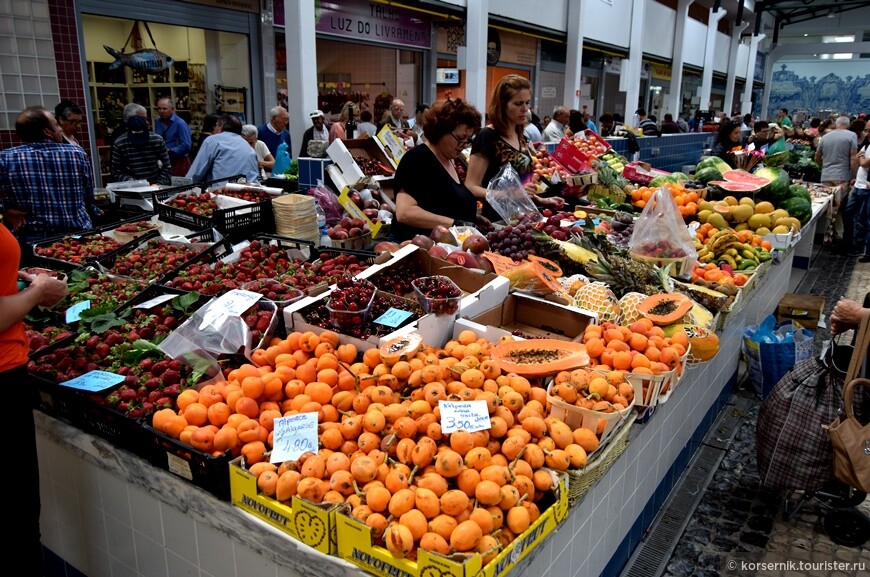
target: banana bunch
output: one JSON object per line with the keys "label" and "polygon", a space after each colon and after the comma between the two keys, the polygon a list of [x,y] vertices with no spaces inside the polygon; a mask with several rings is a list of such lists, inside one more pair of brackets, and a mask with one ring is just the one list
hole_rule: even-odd
{"label": "banana bunch", "polygon": [[698,259],[700,263],[728,264],[735,270],[752,271],[761,263],[771,259],[773,255],[760,247],[750,245],[741,241],[732,229],[723,229],[714,234],[703,246],[696,239],[696,248],[698,252]]}

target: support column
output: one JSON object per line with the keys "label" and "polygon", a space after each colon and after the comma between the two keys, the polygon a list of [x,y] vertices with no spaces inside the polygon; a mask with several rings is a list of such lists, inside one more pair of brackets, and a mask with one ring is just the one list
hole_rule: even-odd
{"label": "support column", "polygon": [[679,0],[678,6],[676,10],[676,21],[671,74],[670,91],[668,109],[675,117],[681,117],[683,114],[682,91],[684,52],[683,48],[685,40],[686,23],[688,19],[688,9],[694,0]]}
{"label": "support column", "polygon": [[730,116],[732,115],[733,104],[736,80],[736,65],[741,33],[749,24],[748,22],[737,22],[731,36],[725,97],[723,106],[723,110]]}
{"label": "support column", "polygon": [[566,53],[566,59],[563,96],[562,103],[572,109],[579,109],[580,96],[576,93],[582,83],[582,56],[584,37],[582,31],[582,16],[584,1],[578,0],[573,2],[569,2],[567,20],[567,35],[568,43]]}
{"label": "support column", "polygon": [[748,56],[747,65],[746,79],[742,101],[741,112],[744,115],[752,112],[752,96],[755,66],[757,55],[758,45],[766,36],[766,34],[754,34],[751,38],[751,42]]}
{"label": "support column", "polygon": [[481,0],[467,3],[466,14],[467,19],[465,32],[466,52],[466,97],[484,116],[488,105],[489,96],[486,92],[487,70],[487,41],[489,5],[489,0]]}
{"label": "support column", "polygon": [[700,108],[704,110],[709,109],[711,96],[713,68],[714,64],[714,52],[717,29],[717,24],[727,13],[724,8],[720,8],[716,11],[710,10],[705,47],[705,53],[700,98]]}
{"label": "support column", "polygon": [[772,76],[773,66],[778,59],[778,53],[781,47],[776,47],[768,53],[765,61],[764,80],[764,85],[762,99],[760,118],[764,119],[768,119],[768,110],[770,94],[772,82]]}
{"label": "support column", "polygon": [[273,10],[273,0],[262,0],[260,16],[261,26],[261,57],[263,80],[263,110],[267,111],[277,104],[276,58]]}
{"label": "support column", "polygon": [[631,30],[629,44],[629,58],[625,61],[621,71],[619,89],[626,92],[625,109],[626,120],[635,114],[631,111],[637,110],[640,99],[640,91],[643,49],[643,29],[645,18],[646,1],[642,0],[635,0],[632,5]]}
{"label": "support column", "polygon": [[[309,113],[318,108],[318,93],[314,3],[309,0],[277,0],[284,2],[286,55],[288,86],[288,110],[290,118],[288,129],[291,134],[294,150],[289,151],[293,158],[297,157],[298,147],[301,143],[304,131],[310,126]],[[271,98],[277,98],[274,89]]]}

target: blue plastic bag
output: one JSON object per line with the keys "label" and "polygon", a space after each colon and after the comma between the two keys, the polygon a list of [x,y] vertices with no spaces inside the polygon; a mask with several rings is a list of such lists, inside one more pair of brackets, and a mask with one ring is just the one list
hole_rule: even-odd
{"label": "blue plastic bag", "polygon": [[290,168],[291,160],[288,152],[286,143],[282,142],[278,147],[275,158],[275,163],[272,170],[272,175],[282,175]]}
{"label": "blue plastic bag", "polygon": [[758,325],[749,326],[744,329],[743,353],[747,360],[749,377],[758,395],[763,398],[796,363],[813,356],[813,333],[789,321],[777,324],[775,315],[769,315]]}

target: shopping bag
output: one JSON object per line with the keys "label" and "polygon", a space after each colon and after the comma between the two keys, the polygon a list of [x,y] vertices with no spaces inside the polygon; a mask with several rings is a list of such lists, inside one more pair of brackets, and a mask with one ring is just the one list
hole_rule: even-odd
{"label": "shopping bag", "polygon": [[833,449],[826,427],[836,418],[842,402],[843,376],[823,359],[814,357],[799,363],[778,382],[761,404],[756,427],[756,456],[758,472],[762,485],[769,488],[817,491],[833,478]]}
{"label": "shopping bag", "polygon": [[789,321],[777,324],[775,315],[768,315],[761,324],[745,327],[742,350],[747,361],[749,378],[759,396],[764,399],[783,376],[799,362],[808,359],[813,356],[814,349],[812,332]]}
{"label": "shopping bag", "polygon": [[870,492],[870,423],[863,426],[854,413],[853,406],[855,387],[864,387],[870,390],[870,379],[860,378],[849,382],[844,391],[845,410],[830,426],[828,430],[833,448],[834,454],[833,461],[835,477],[847,485],[866,492]]}
{"label": "shopping bag", "polygon": [[868,333],[870,326],[870,314],[863,314],[853,345],[841,345],[832,340],[821,355],[799,363],[780,380],[761,404],[756,427],[756,457],[758,470],[762,485],[771,488],[817,491],[834,477],[834,450],[829,431],[830,426],[838,417],[843,405],[843,390],[846,383],[855,379],[867,353]]}

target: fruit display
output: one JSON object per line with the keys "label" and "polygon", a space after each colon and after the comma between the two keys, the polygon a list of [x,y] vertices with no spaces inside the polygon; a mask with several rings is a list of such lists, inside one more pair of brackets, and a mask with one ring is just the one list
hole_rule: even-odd
{"label": "fruit display", "polygon": [[166,205],[177,209],[207,217],[213,215],[215,211],[219,208],[217,203],[213,194],[208,192],[200,193],[185,193],[179,194],[172,198],[164,201]]}
{"label": "fruit display", "polygon": [[35,252],[37,256],[78,264],[84,263],[90,259],[104,255],[121,247],[121,243],[110,237],[99,235],[92,235],[79,238],[68,237],[58,240],[46,245],[35,245]]}
{"label": "fruit display", "polygon": [[366,269],[369,265],[356,255],[321,252],[318,259],[313,262],[290,256],[285,248],[278,245],[254,239],[250,244],[234,255],[234,261],[219,260],[213,263],[196,263],[176,272],[165,282],[166,286],[211,295],[221,294],[258,279],[272,279],[306,292],[323,285],[332,283],[345,274],[356,274]]}
{"label": "fruit display", "polygon": [[349,238],[355,238],[370,234],[367,224],[361,218],[356,218],[344,217],[339,223],[334,226],[329,228],[328,233],[329,238],[335,240],[345,240]]}
{"label": "fruit display", "polygon": [[[386,548],[394,558],[414,559],[420,549],[447,555],[454,553],[479,554],[485,564],[531,526],[542,512],[557,479],[552,472],[584,468],[587,462],[587,447],[598,446],[595,431],[574,431],[561,420],[547,416],[545,390],[520,376],[505,373],[489,354],[494,345],[467,330],[441,348],[407,344],[402,355],[383,355],[374,347],[360,356],[353,345],[341,344],[339,335],[328,331],[321,334],[292,332],[286,339],[275,339],[258,357],[268,374],[250,364],[229,370],[224,381],[181,393],[176,408],[154,412],[153,427],[205,453],[242,455],[245,468],[256,477],[259,494],[286,504],[295,496],[313,503],[347,503],[343,513],[374,530],[375,545]],[[286,412],[318,412],[318,449],[291,461],[272,463],[267,458],[273,442],[274,420]],[[486,402],[489,428],[472,433],[461,429],[447,433],[448,421],[439,417],[441,403],[475,398]]]}
{"label": "fruit display", "polygon": [[[793,217],[785,207],[775,208],[771,202],[767,201],[756,202],[747,196],[739,199],[733,196],[728,196],[715,202],[705,201],[699,204],[698,220],[704,224],[708,223],[717,229],[733,228],[738,231],[747,230],[753,231],[761,237],[771,234],[787,234],[791,232],[799,232],[803,224],[800,219]],[[791,199],[795,204],[796,209],[808,209],[811,216],[811,209],[808,201],[802,198]]]}
{"label": "fruit display", "polygon": [[240,289],[259,293],[264,296],[267,300],[278,303],[285,304],[291,303],[303,297],[305,293],[300,290],[289,285],[280,282],[274,279],[258,279],[241,285]]}
{"label": "fruit display", "polygon": [[539,181],[543,178],[552,181],[557,173],[561,182],[565,180],[571,175],[568,171],[552,158],[546,148],[537,149],[533,158],[535,182]]}
{"label": "fruit display", "polygon": [[138,220],[140,221],[131,222],[123,224],[114,229],[113,232],[117,232],[131,234],[140,234],[158,229],[158,224],[150,220]]}
{"label": "fruit display", "polygon": [[681,215],[686,219],[691,219],[698,213],[699,205],[702,201],[699,189],[686,187],[684,182],[668,182],[658,186],[651,185],[638,187],[630,192],[631,205],[638,209],[642,210],[657,189],[664,187],[669,191],[673,198]]}
{"label": "fruit display", "polygon": [[180,266],[202,251],[187,243],[166,242],[158,239],[151,239],[144,244],[124,254],[118,255],[108,270],[111,274],[145,280],[154,279]]}
{"label": "fruit display", "polygon": [[330,323],[335,327],[341,329],[351,329],[361,327],[367,319],[370,308],[375,295],[375,286],[369,282],[356,280],[350,277],[343,277],[337,281],[335,290],[330,295],[326,306],[329,312]]}
{"label": "fruit display", "polygon": [[272,199],[274,195],[273,195],[259,187],[245,187],[239,190],[225,186],[215,192],[217,194],[237,198],[253,203],[257,203]]}
{"label": "fruit display", "polygon": [[754,271],[761,262],[769,261],[772,257],[771,253],[760,245],[754,245],[745,243],[746,235],[741,236],[738,232],[729,228],[716,231],[698,250],[698,259],[700,263],[729,264],[733,270],[745,270]]}
{"label": "fruit display", "polygon": [[392,174],[392,170],[377,162],[376,160],[358,155],[354,155],[353,158],[354,162],[358,165],[363,174],[367,176],[387,176]]}

